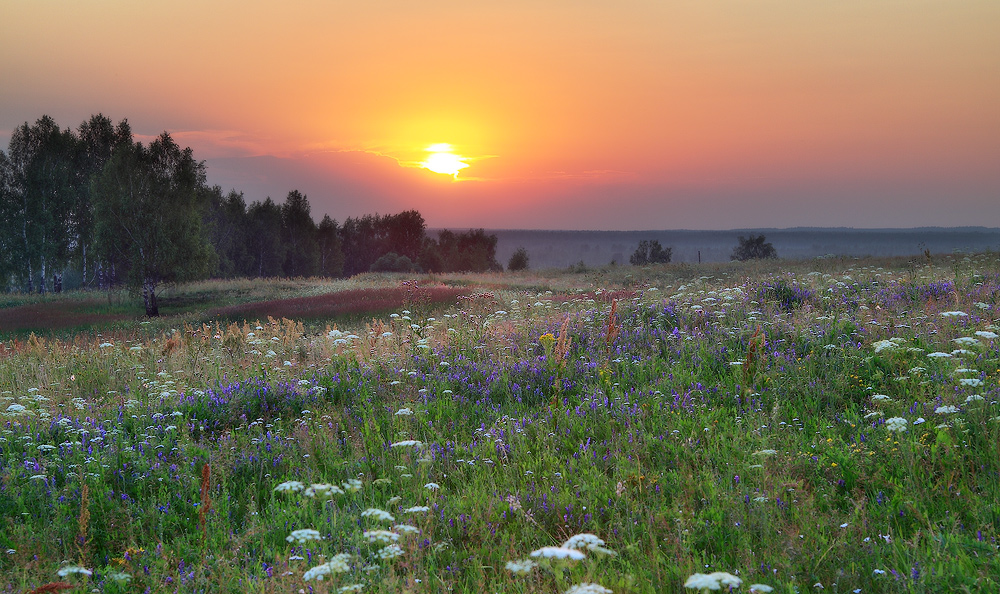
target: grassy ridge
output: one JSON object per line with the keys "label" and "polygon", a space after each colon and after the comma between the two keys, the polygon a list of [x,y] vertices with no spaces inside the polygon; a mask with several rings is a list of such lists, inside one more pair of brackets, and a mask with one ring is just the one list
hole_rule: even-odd
{"label": "grassy ridge", "polygon": [[[679,592],[690,574],[723,570],[782,592],[828,589],[869,592],[997,591],[1000,516],[1000,423],[998,419],[1000,268],[995,257],[979,256],[922,266],[902,261],[834,261],[695,268],[611,269],[581,275],[483,276],[446,312],[418,299],[379,319],[322,329],[292,321],[189,324],[157,333],[125,327],[113,338],[5,341],[0,364],[0,588],[24,592],[59,579],[100,591],[334,591],[362,584],[365,592],[565,592],[576,584],[597,583],[616,592]],[[546,558],[542,547],[558,546],[582,532],[605,541],[574,562]],[[366,279],[388,287],[394,279]]]}

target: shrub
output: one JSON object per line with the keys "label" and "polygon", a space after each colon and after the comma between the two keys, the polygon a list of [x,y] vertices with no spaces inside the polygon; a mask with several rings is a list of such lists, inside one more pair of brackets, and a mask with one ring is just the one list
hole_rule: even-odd
{"label": "shrub", "polygon": [[672,256],[672,247],[663,248],[660,244],[658,240],[642,240],[635,251],[630,258],[630,263],[637,266],[649,264],[666,263],[670,263]]}
{"label": "shrub", "polygon": [[519,247],[511,256],[508,262],[508,270],[513,271],[524,270],[528,268],[529,258],[527,251],[524,247]]}
{"label": "shrub", "polygon": [[771,242],[765,242],[765,236],[762,234],[758,236],[752,234],[748,237],[738,236],[738,245],[735,247],[731,256],[731,260],[747,261],[753,259],[777,259],[777,253]]}
{"label": "shrub", "polygon": [[412,261],[407,257],[398,255],[394,252],[390,252],[377,259],[370,267],[370,271],[375,272],[411,272],[416,271],[416,267]]}

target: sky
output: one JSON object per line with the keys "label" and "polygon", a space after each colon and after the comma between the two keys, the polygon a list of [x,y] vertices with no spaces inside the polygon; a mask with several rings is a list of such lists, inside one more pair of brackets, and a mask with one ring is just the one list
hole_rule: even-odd
{"label": "sky", "polygon": [[209,183],[243,192],[247,202],[271,197],[280,203],[293,188],[307,194],[316,220],[418,209],[430,227],[548,229],[724,229],[807,226],[890,227],[1000,225],[1000,1],[742,0],[351,1],[325,0],[254,1],[0,0],[0,146],[6,148],[13,128],[47,114],[73,129],[94,113],[129,121],[139,140],[166,131],[206,163]]}

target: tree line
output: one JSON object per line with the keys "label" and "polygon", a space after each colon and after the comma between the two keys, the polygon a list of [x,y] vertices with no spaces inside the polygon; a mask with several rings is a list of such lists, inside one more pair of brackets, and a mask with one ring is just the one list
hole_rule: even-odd
{"label": "tree line", "polygon": [[61,291],[66,277],[72,277],[72,285],[87,288],[126,287],[143,295],[147,315],[157,315],[156,290],[162,284],[203,278],[345,276],[371,271],[450,272],[500,270],[495,254],[497,238],[481,229],[459,232],[444,230],[435,238],[428,235],[423,217],[415,209],[392,215],[369,214],[339,222],[326,215],[316,224],[307,196],[293,189],[280,204],[269,198],[248,203],[241,192],[208,185],[204,162],[195,159],[191,148],[181,148],[166,132],[147,144],[136,141],[126,119],[116,124],[100,113],[83,122],[76,130],[62,129],[49,115],[31,124],[25,123],[14,130],[6,153],[0,153],[0,290],[35,292]]}

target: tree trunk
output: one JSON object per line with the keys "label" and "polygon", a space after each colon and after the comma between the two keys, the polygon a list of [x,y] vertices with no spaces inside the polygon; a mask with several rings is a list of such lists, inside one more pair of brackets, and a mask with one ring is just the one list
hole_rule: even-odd
{"label": "tree trunk", "polygon": [[147,281],[143,283],[143,296],[145,307],[147,317],[158,317],[158,306],[156,301],[155,288],[155,284],[151,281]]}
{"label": "tree trunk", "polygon": [[53,273],[53,292],[58,293],[62,292],[62,273]]}

